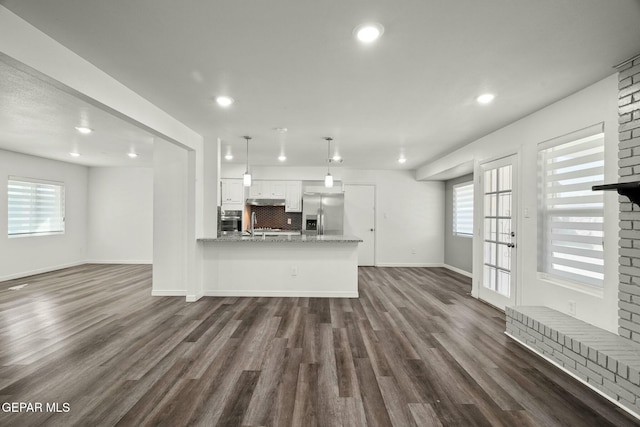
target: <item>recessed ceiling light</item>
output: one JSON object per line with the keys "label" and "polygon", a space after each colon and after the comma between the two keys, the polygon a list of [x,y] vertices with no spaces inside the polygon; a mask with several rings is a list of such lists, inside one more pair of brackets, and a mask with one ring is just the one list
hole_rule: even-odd
{"label": "recessed ceiling light", "polygon": [[128,155],[130,158],[137,158],[138,156],[138,154],[134,152],[129,152]]}
{"label": "recessed ceiling light", "polygon": [[488,93],[480,95],[476,98],[477,102],[481,104],[487,104],[493,101],[495,97],[495,95]]}
{"label": "recessed ceiling light", "polygon": [[398,160],[399,163],[403,164],[408,160],[404,157],[400,157]]}
{"label": "recessed ceiling light", "polygon": [[69,154],[73,157],[78,157],[81,155],[77,152],[70,152]]}
{"label": "recessed ceiling light", "polygon": [[233,155],[231,154],[226,154],[225,157],[226,160],[231,160],[233,159]]}
{"label": "recessed ceiling light", "polygon": [[384,28],[381,24],[377,23],[367,23],[359,25],[355,28],[353,33],[358,40],[364,43],[370,43],[378,39],[384,32]]}
{"label": "recessed ceiling light", "polygon": [[278,158],[278,160],[282,162],[286,161],[286,159],[287,159],[285,155],[280,155]]}
{"label": "recessed ceiling light", "polygon": [[80,133],[85,134],[89,134],[93,131],[91,128],[79,126],[74,128]]}
{"label": "recessed ceiling light", "polygon": [[216,102],[222,107],[229,107],[234,102],[233,98],[232,98],[228,96],[219,96],[216,98]]}

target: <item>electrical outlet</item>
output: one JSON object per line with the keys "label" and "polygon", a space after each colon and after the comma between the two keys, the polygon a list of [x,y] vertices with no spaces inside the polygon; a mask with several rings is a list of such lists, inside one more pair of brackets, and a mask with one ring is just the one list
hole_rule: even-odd
{"label": "electrical outlet", "polygon": [[577,315],[576,314],[576,302],[572,300],[569,300],[568,303],[569,314],[573,316]]}
{"label": "electrical outlet", "polygon": [[291,218],[287,218],[287,224],[290,225],[292,224],[292,222]]}
{"label": "electrical outlet", "polygon": [[411,249],[411,254],[416,254],[416,249],[414,248]]}
{"label": "electrical outlet", "polygon": [[297,266],[293,266],[295,267],[291,267],[291,276],[297,276],[298,274],[298,270]]}

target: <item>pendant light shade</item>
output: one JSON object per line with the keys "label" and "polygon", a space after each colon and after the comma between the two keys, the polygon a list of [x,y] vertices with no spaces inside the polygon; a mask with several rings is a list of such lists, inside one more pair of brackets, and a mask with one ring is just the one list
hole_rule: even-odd
{"label": "pendant light shade", "polygon": [[325,183],[325,187],[329,188],[333,187],[333,178],[331,174],[329,173],[326,174],[324,182]]}
{"label": "pendant light shade", "polygon": [[333,187],[333,178],[330,172],[330,164],[332,160],[330,152],[330,145],[333,138],[329,137],[328,137],[323,138],[327,141],[328,149],[328,153],[327,158],[328,166],[327,175],[326,175],[324,180],[324,184],[326,188],[330,188]]}
{"label": "pendant light shade", "polygon": [[246,149],[247,153],[246,158],[246,170],[243,176],[243,181],[244,187],[250,187],[252,183],[252,177],[249,171],[249,142],[252,138],[249,136],[245,136],[243,137],[246,141]]}

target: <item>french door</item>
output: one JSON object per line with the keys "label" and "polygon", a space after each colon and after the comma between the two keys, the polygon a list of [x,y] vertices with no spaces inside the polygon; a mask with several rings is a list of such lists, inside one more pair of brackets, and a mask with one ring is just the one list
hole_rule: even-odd
{"label": "french door", "polygon": [[517,154],[481,165],[482,210],[483,214],[482,229],[482,241],[483,249],[481,283],[479,290],[479,298],[499,308],[504,310],[506,306],[515,305],[516,281],[516,218],[516,177]]}

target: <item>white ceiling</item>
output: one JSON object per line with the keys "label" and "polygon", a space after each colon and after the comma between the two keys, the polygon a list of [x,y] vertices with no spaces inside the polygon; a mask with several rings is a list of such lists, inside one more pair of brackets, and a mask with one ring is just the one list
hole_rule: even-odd
{"label": "white ceiling", "polygon": [[[251,164],[277,165],[281,149],[287,156],[287,166],[325,165],[326,144],[321,137],[334,136],[336,148],[345,159],[342,166],[356,168],[412,169],[487,134],[614,73],[614,65],[640,52],[640,0],[459,0],[455,1],[405,0],[398,2],[375,0],[323,2],[305,0],[241,1],[201,0],[180,3],[173,0],[105,1],[72,1],[4,0],[0,3],[213,142],[217,136],[223,139],[223,154],[230,148],[237,162],[245,162],[243,135],[251,135]],[[46,113],[51,104],[64,110],[64,102],[27,99],[22,108],[3,105],[0,114],[19,119],[30,101],[38,105],[30,120],[44,119],[37,141],[56,129],[55,115]],[[360,45],[352,35],[353,28],[364,21],[377,21],[385,26],[385,34],[375,45]],[[221,93],[234,97],[237,103],[224,111],[212,99]],[[480,106],[473,99],[483,92],[494,92],[497,98],[490,106]],[[106,123],[94,132],[117,132],[118,123]],[[79,114],[78,110],[60,116],[65,125]],[[402,151],[409,160],[402,166],[396,160]],[[3,98],[11,85],[1,84]],[[278,126],[290,129],[285,134],[275,131]],[[7,144],[6,133],[3,128],[1,144]],[[17,134],[28,140],[24,127]],[[10,120],[0,116],[2,126]]]}
{"label": "white ceiling", "polygon": [[[153,158],[153,137],[139,128],[104,111],[40,78],[0,60],[0,95],[2,99],[0,106],[0,148],[13,151],[89,166],[151,166]],[[88,126],[96,131],[88,135],[83,135],[76,131],[75,126]],[[134,159],[127,156],[131,151],[139,155]],[[80,157],[74,158],[70,156],[70,152],[80,153]]]}

